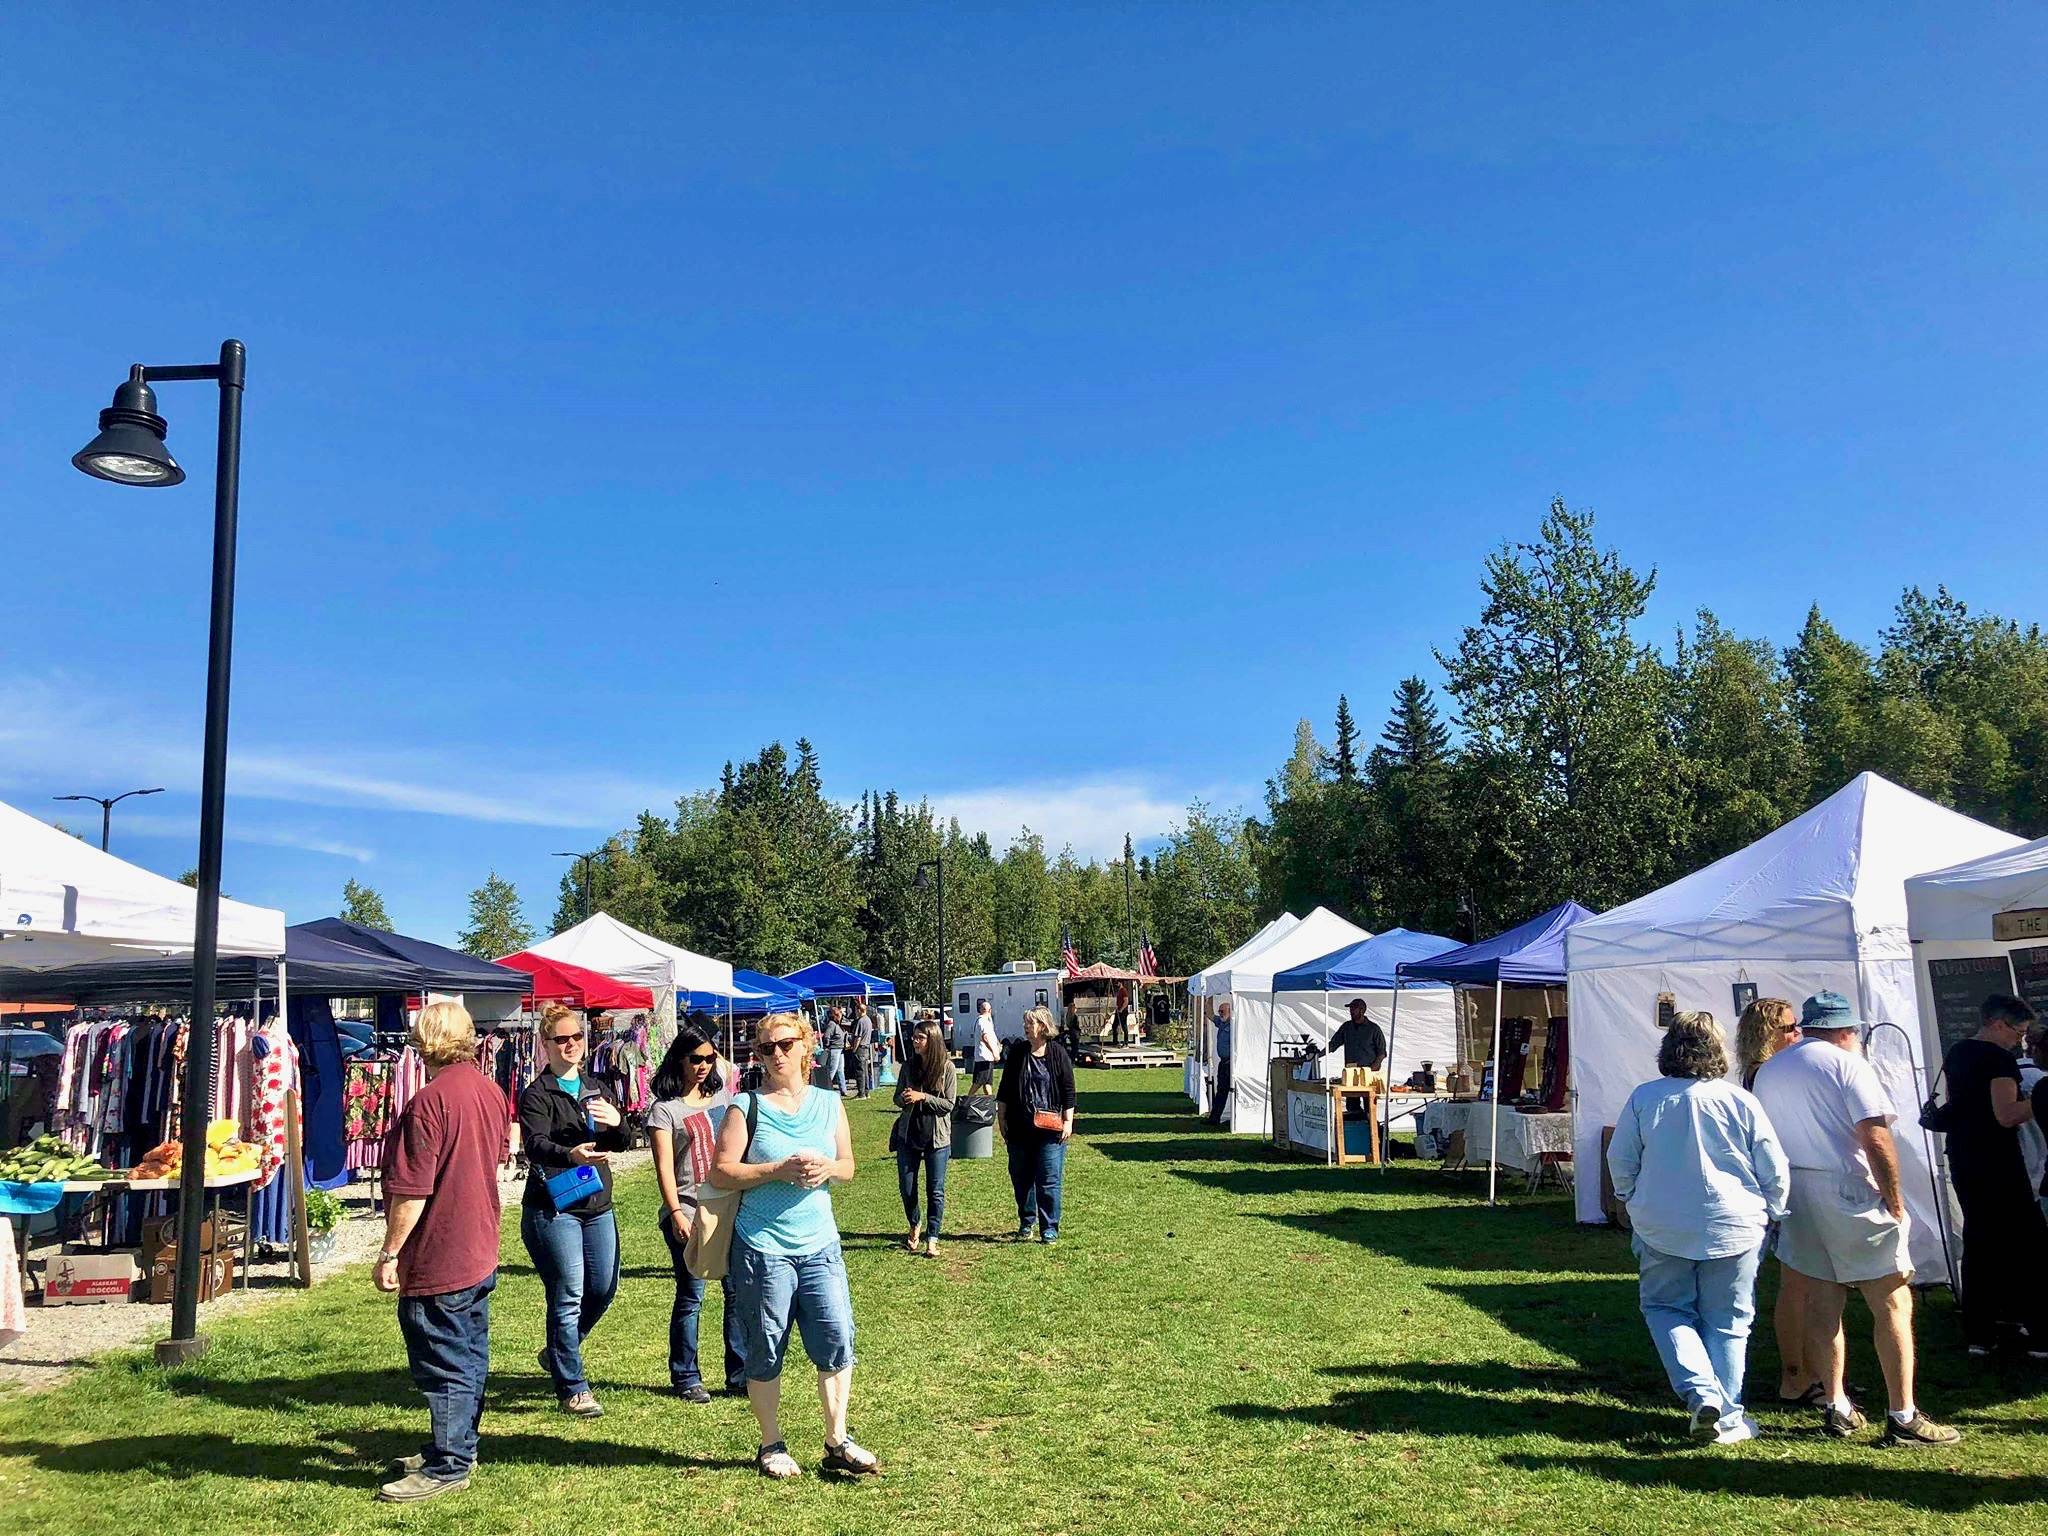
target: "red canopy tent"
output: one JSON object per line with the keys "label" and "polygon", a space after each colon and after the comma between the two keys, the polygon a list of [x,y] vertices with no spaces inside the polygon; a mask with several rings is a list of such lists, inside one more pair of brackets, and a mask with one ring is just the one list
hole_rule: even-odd
{"label": "red canopy tent", "polygon": [[497,963],[528,974],[535,981],[527,1003],[561,1001],[584,1011],[619,1009],[652,1009],[654,996],[648,988],[628,984],[582,967],[523,951],[499,958]]}

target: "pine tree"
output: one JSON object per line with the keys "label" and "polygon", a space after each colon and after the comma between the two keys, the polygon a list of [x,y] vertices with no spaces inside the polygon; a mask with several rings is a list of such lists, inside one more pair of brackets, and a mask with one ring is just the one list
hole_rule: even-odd
{"label": "pine tree", "polygon": [[1358,733],[1345,695],[1340,694],[1335,723],[1335,749],[1330,761],[1336,783],[1347,785],[1357,784],[1359,778],[1356,748]]}
{"label": "pine tree", "polygon": [[512,883],[501,879],[492,870],[484,884],[470,895],[470,922],[459,937],[460,947],[467,953],[482,958],[493,959],[525,949],[534,939],[533,929],[524,920],[516,890]]}
{"label": "pine tree", "polygon": [[351,878],[345,881],[342,908],[340,914],[343,919],[382,931],[393,931],[393,926],[379,892]]}

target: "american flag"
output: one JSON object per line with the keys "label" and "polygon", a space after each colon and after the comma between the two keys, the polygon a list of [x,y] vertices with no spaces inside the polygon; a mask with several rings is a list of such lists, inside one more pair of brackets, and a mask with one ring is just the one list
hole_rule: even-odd
{"label": "american flag", "polygon": [[1061,958],[1064,974],[1070,977],[1079,975],[1081,967],[1070,929],[1063,929]]}
{"label": "american flag", "polygon": [[1159,976],[1158,959],[1147,933],[1142,936],[1137,965],[1138,974],[1144,979],[1155,979]]}

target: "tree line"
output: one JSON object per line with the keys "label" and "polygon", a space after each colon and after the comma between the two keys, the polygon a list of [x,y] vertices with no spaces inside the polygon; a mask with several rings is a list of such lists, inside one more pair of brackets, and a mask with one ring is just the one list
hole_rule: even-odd
{"label": "tree line", "polygon": [[[2048,832],[2048,643],[2037,626],[1973,611],[1944,587],[1906,589],[1873,646],[1845,637],[1814,604],[1791,645],[1732,632],[1706,607],[1660,646],[1642,628],[1658,579],[1597,541],[1594,517],[1557,499],[1529,541],[1507,544],[1485,559],[1477,618],[1434,657],[1443,697],[1417,672],[1396,684],[1378,736],[1370,742],[1341,694],[1326,743],[1306,718],[1266,790],[1262,815],[1191,804],[1180,823],[1109,860],[1084,859],[1021,827],[1002,846],[894,790],[866,792],[852,805],[826,797],[813,745],[772,743],[666,813],[649,810],[563,874],[551,927],[556,932],[598,909],[668,941],[775,974],[827,955],[894,979],[908,995],[932,996],[939,977],[937,865],[944,862],[946,971],[961,975],[1020,958],[1053,965],[1069,932],[1082,959],[1131,967],[1146,935],[1170,974],[1206,965],[1280,911],[1326,905],[1375,932],[1398,925],[1470,940],[1571,897],[1597,910],[1632,898],[1749,843],[1867,770],[2026,837]],[[532,940],[516,892],[494,874],[473,896],[463,943],[473,954],[502,954]]]}

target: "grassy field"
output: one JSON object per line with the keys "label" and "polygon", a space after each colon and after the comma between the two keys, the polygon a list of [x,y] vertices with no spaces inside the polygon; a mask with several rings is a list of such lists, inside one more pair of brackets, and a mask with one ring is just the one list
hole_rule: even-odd
{"label": "grassy field", "polygon": [[[494,1371],[479,1471],[470,1491],[412,1510],[372,1503],[387,1458],[415,1449],[425,1417],[407,1378],[391,1302],[354,1275],[225,1326],[199,1367],[167,1375],[139,1356],[119,1356],[54,1393],[0,1398],[0,1524],[6,1531],[451,1531],[612,1533],[735,1528],[797,1532],[1759,1531],[2039,1531],[2048,1377],[1989,1371],[1966,1361],[1945,1296],[1923,1309],[1924,1405],[1967,1432],[1961,1447],[1929,1455],[1823,1441],[1807,1418],[1760,1409],[1766,1437],[1726,1451],[1688,1444],[1636,1312],[1631,1261],[1616,1233],[1576,1227],[1555,1195],[1484,1208],[1482,1179],[1409,1166],[1380,1174],[1290,1162],[1209,1131],[1187,1114],[1174,1074],[1082,1074],[1081,1133],[1069,1157],[1064,1239],[1054,1250],[997,1241],[1013,1219],[1001,1162],[954,1165],[949,1246],[939,1262],[905,1256],[882,1111],[853,1105],[861,1177],[838,1200],[861,1335],[852,1424],[888,1469],[873,1483],[768,1485],[752,1471],[753,1421],[737,1400],[689,1408],[664,1393],[669,1282],[649,1174],[621,1186],[626,1281],[585,1359],[609,1416],[591,1424],[561,1416],[536,1365],[542,1294],[508,1222],[505,1268],[494,1304]],[[791,1370],[786,1430],[808,1468],[818,1456],[818,1413],[807,1370]],[[1766,1336],[1752,1353],[1755,1378],[1768,1395],[1777,1363]],[[1852,1379],[1878,1381],[1864,1332],[1852,1355]]]}

